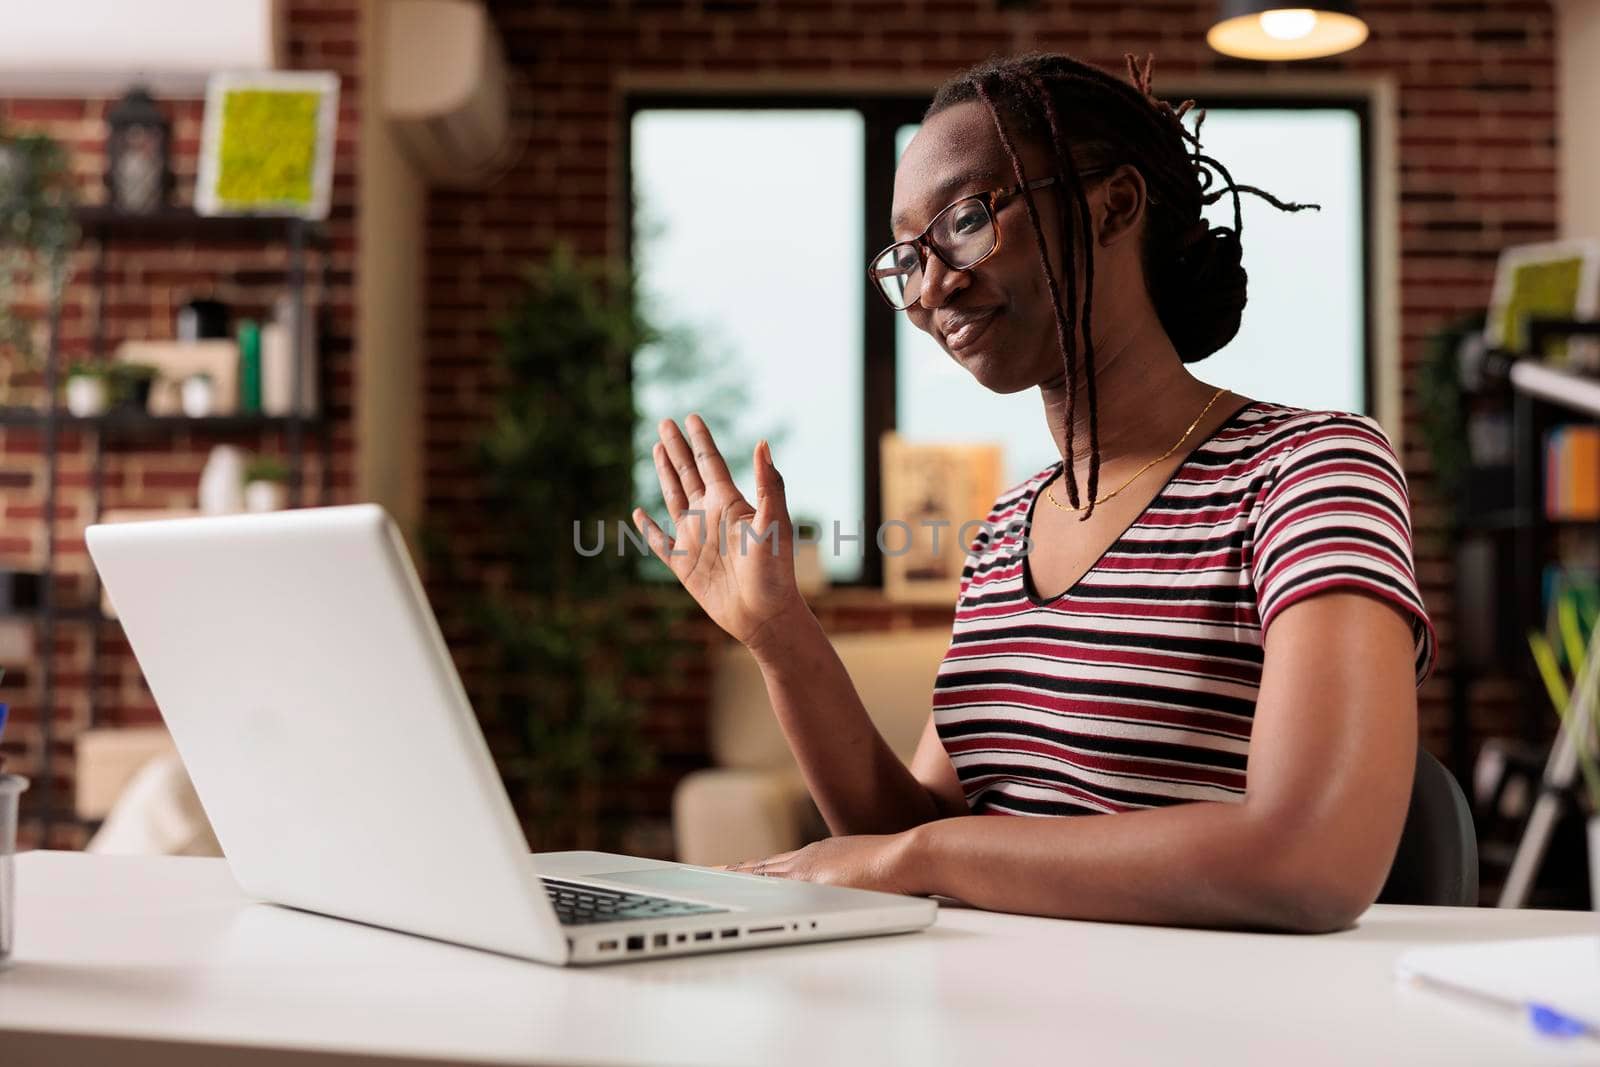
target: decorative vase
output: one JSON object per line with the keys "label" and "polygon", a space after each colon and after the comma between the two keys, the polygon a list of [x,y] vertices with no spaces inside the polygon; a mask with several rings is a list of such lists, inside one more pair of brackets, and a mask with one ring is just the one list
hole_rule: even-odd
{"label": "decorative vase", "polygon": [[79,374],[68,377],[65,390],[65,403],[70,414],[79,418],[96,416],[104,413],[108,407],[109,395],[105,379],[97,376]]}
{"label": "decorative vase", "polygon": [[181,407],[185,415],[192,418],[201,418],[211,415],[215,408],[215,385],[209,377],[192,376],[183,380],[181,387]]}
{"label": "decorative vase", "polygon": [[244,498],[245,510],[249,512],[265,512],[285,509],[287,503],[285,486],[279,482],[267,480],[255,480],[244,485]]}
{"label": "decorative vase", "polygon": [[218,445],[212,449],[202,473],[199,486],[199,510],[208,515],[236,513],[244,509],[243,482],[246,459],[244,452],[235,445]]}

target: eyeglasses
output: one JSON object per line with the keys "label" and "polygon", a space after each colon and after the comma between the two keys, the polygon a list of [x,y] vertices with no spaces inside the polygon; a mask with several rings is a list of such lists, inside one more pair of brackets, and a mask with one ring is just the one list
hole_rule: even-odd
{"label": "eyeglasses", "polygon": [[[1021,194],[1025,186],[1019,185],[966,196],[948,205],[933,218],[923,232],[913,239],[893,243],[869,261],[868,274],[876,289],[895,310],[904,310],[916,303],[920,295],[926,257],[930,251],[950,270],[968,270],[989,257],[1000,247],[1000,235],[994,219],[999,206]],[[1059,181],[1059,177],[1051,176],[1027,182],[1026,188],[1032,190],[1046,187]],[[1081,179],[1111,168],[1080,170]]]}

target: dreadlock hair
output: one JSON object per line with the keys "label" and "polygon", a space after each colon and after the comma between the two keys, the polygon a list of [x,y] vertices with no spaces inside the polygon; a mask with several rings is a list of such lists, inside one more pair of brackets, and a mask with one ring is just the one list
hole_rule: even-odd
{"label": "dreadlock hair", "polygon": [[[1186,100],[1176,107],[1150,93],[1152,55],[1141,63],[1125,52],[1128,81],[1062,54],[1036,53],[987,60],[955,76],[937,91],[923,121],[957,104],[978,100],[986,104],[1022,191],[1052,303],[1068,389],[1065,452],[1069,504],[1080,507],[1073,449],[1080,364],[1088,410],[1090,452],[1084,521],[1091,517],[1098,488],[1100,461],[1092,322],[1094,255],[1085,240],[1081,323],[1069,323],[1068,310],[1079,308],[1075,235],[1091,233],[1091,219],[1080,171],[1130,164],[1143,174],[1148,192],[1141,258],[1145,280],[1160,321],[1183,363],[1193,363],[1220,349],[1236,335],[1246,301],[1246,273],[1242,265],[1240,193],[1257,195],[1281,210],[1298,211],[1320,205],[1282,202],[1257,187],[1236,184],[1224,166],[1201,151],[1199,132],[1206,113],[1199,111],[1192,132],[1182,122],[1196,101]],[[1066,308],[1049,260],[1041,220],[1016,144],[1026,138],[1049,148],[1071,202],[1061,214]],[[1212,226],[1201,217],[1202,208],[1232,194],[1233,227]],[[1069,117],[1074,137],[1067,139],[1061,116]]]}

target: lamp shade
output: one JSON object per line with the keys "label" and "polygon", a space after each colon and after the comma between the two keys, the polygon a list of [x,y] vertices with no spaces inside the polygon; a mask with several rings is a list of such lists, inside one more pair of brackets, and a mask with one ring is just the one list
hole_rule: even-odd
{"label": "lamp shade", "polygon": [[1283,0],[1221,0],[1218,21],[1207,32],[1207,42],[1216,51],[1233,57],[1261,60],[1294,60],[1324,57],[1355,49],[1367,39],[1368,27],[1358,14],[1353,0],[1320,0],[1312,6],[1293,7]]}

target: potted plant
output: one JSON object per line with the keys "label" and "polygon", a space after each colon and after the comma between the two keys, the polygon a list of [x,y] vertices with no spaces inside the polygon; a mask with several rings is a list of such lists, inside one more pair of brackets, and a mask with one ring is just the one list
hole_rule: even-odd
{"label": "potted plant", "polygon": [[76,417],[87,418],[102,414],[108,410],[111,396],[108,364],[79,362],[72,365],[68,370],[64,388],[65,404],[70,414]]}
{"label": "potted plant", "polygon": [[75,194],[66,152],[58,142],[43,134],[10,134],[0,128],[0,403],[13,404],[18,383],[36,384],[41,363],[41,324],[18,312],[17,305],[31,303],[30,297],[13,297],[35,286],[43,289],[42,339],[45,352],[53,354],[62,298],[70,272],[68,254],[78,238],[73,213]]}
{"label": "potted plant", "polygon": [[[1529,633],[1530,647],[1554,708],[1565,730],[1571,731],[1579,772],[1575,793],[1586,800],[1591,906],[1600,912],[1600,691],[1600,665],[1587,663],[1595,646],[1596,606],[1583,605],[1575,592],[1568,590],[1556,602],[1557,641],[1536,630]],[[1585,704],[1576,688],[1582,679],[1590,686],[1587,719],[1580,719],[1572,710]],[[1562,658],[1571,674],[1570,682],[1562,673]]]}
{"label": "potted plant", "polygon": [[258,456],[251,459],[244,467],[244,505],[247,512],[261,512],[281,510],[287,505],[287,484],[289,473],[287,466],[278,458],[269,456]]}
{"label": "potted plant", "polygon": [[181,408],[185,415],[192,418],[201,418],[211,415],[215,409],[215,382],[213,376],[205,372],[197,372],[183,378],[180,387]]}
{"label": "potted plant", "polygon": [[633,353],[656,336],[635,302],[632,279],[559,246],[547,261],[531,266],[500,324],[494,409],[475,448],[476,465],[484,480],[484,509],[497,516],[483,531],[486,554],[495,562],[468,608],[476,660],[482,665],[473,700],[484,718],[502,775],[536,848],[620,848],[626,815],[614,798],[652,762],[642,729],[643,687],[671,663],[673,626],[687,609],[682,596],[641,580],[638,555],[609,550],[587,558],[573,549],[573,523],[613,530],[635,502],[633,438],[638,413],[628,384]]}
{"label": "potted plant", "polygon": [[132,362],[117,362],[110,365],[110,388],[112,407],[120,411],[144,412],[148,410],[149,398],[160,369],[154,365]]}

